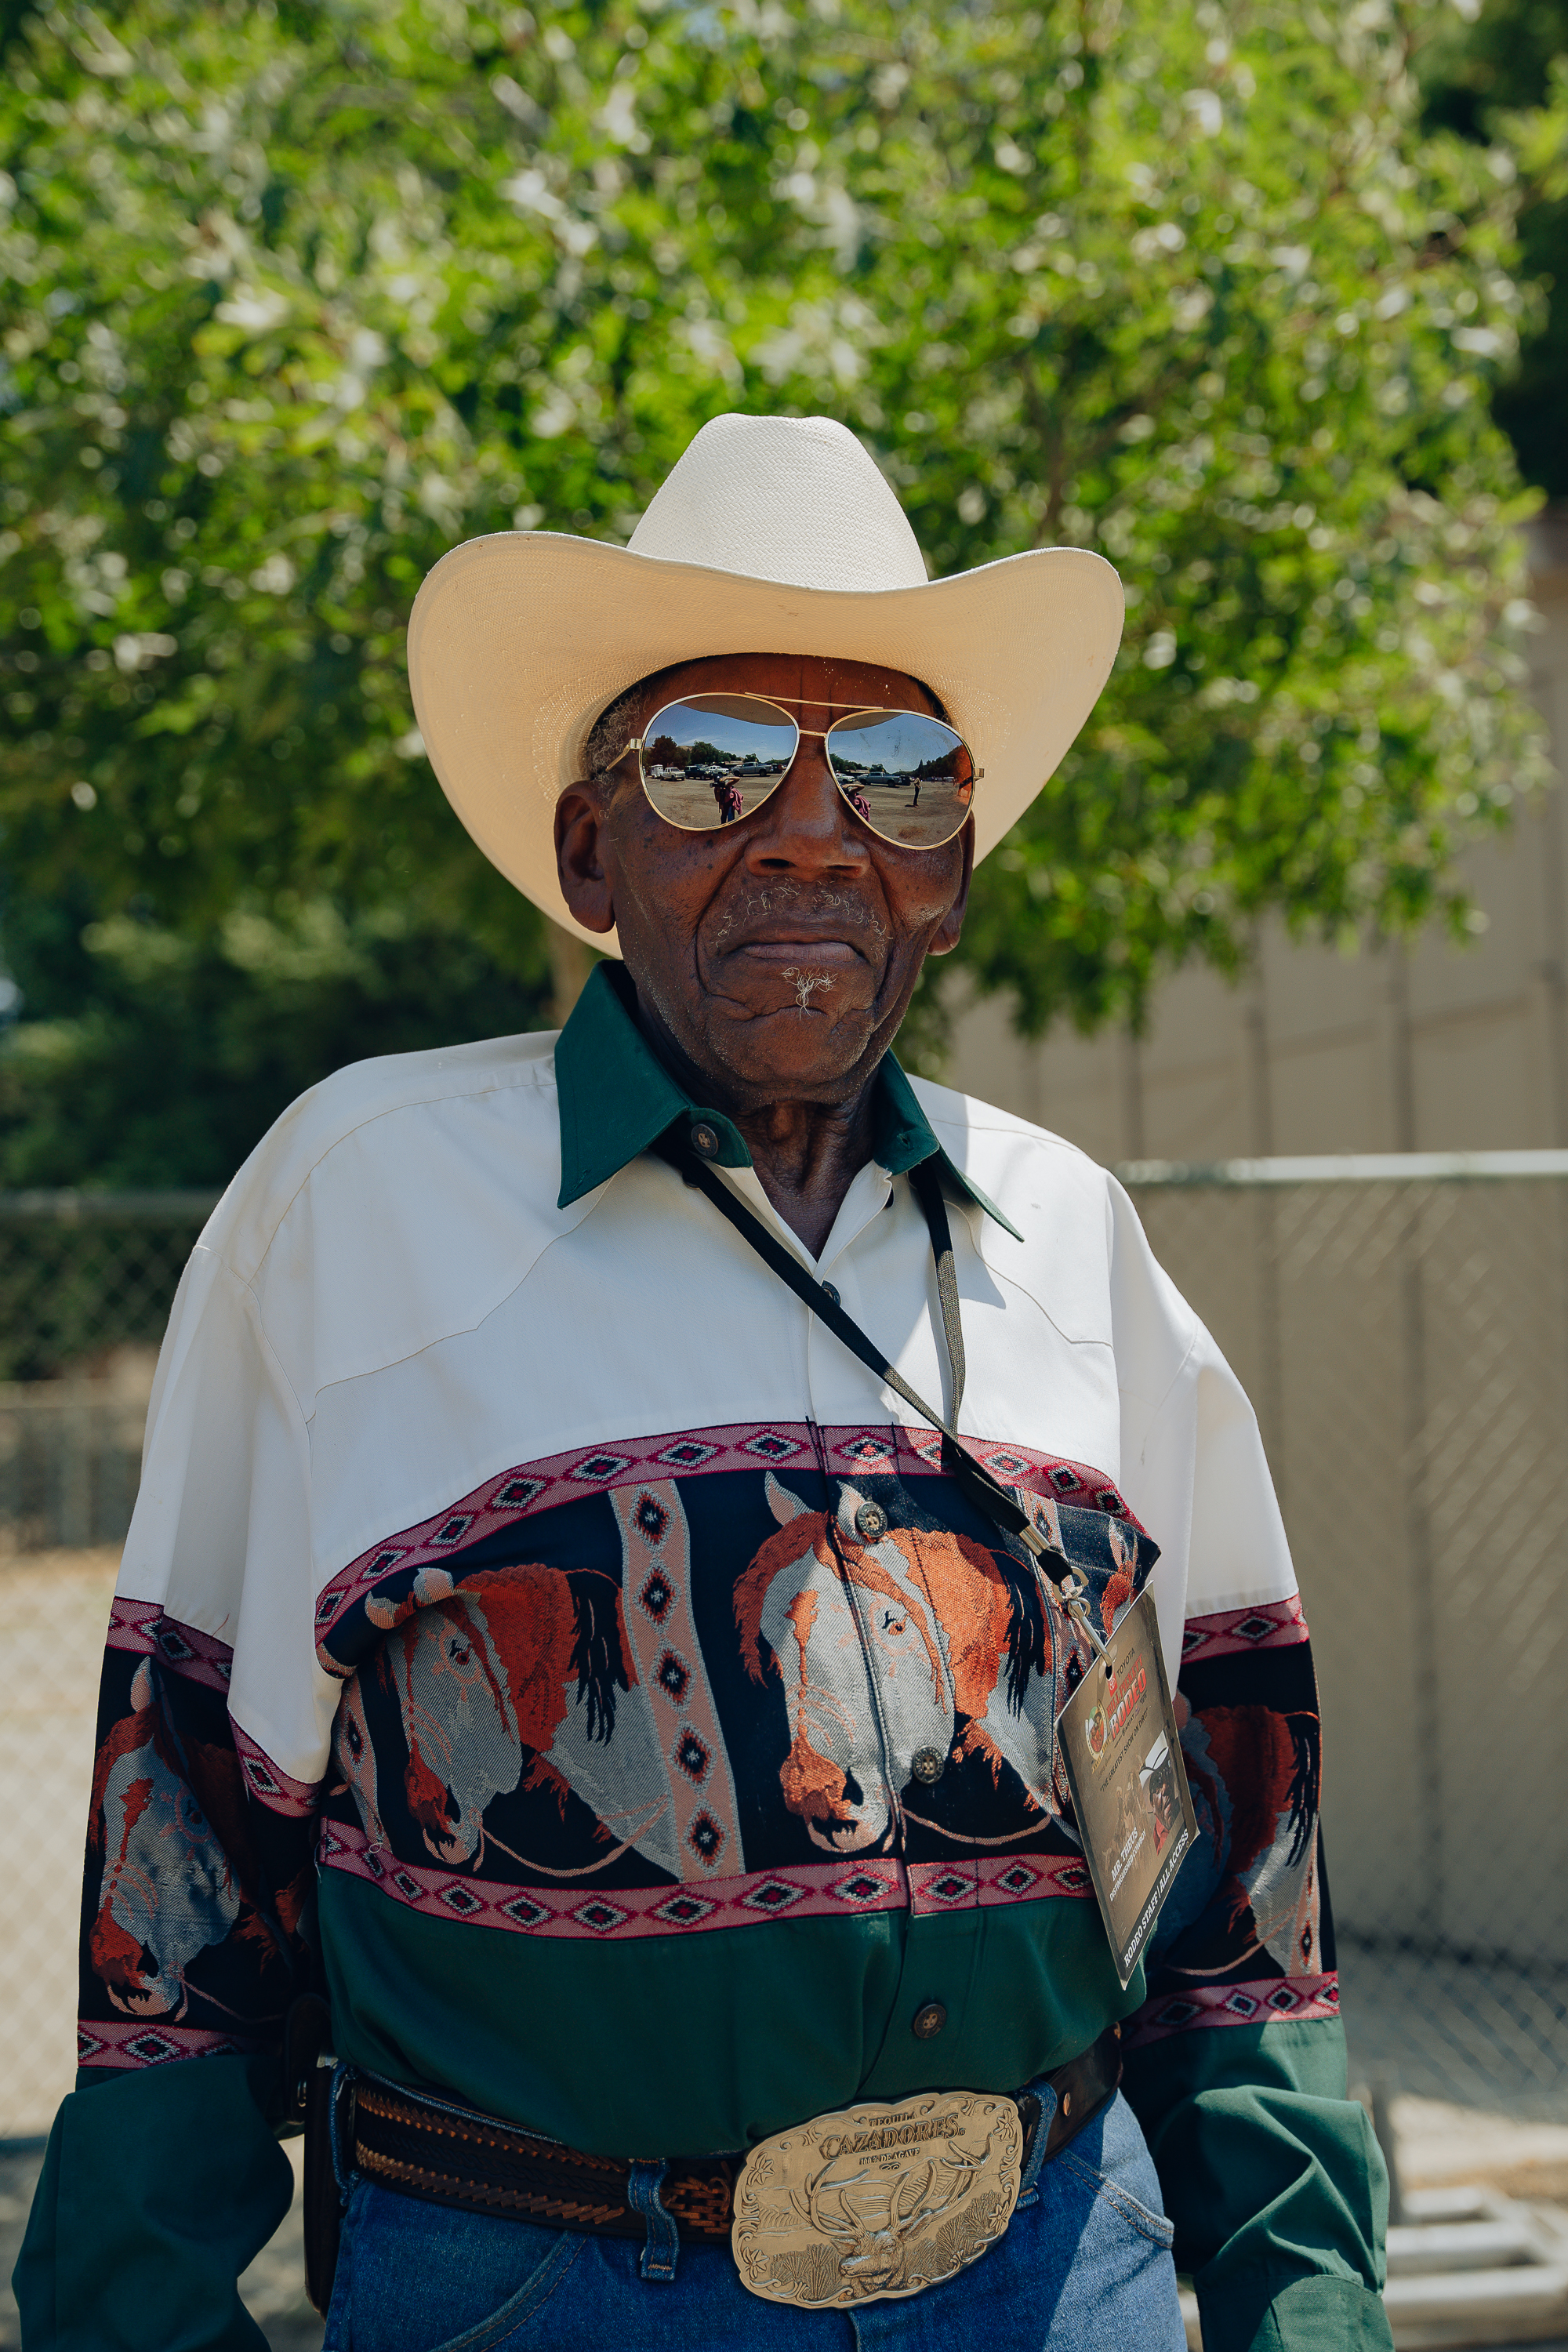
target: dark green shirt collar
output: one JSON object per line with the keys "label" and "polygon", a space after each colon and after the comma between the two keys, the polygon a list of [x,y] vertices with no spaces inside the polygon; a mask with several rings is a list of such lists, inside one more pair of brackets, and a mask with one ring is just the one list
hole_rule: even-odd
{"label": "dark green shirt collar", "polygon": [[[678,1121],[704,1120],[720,1137],[717,1164],[738,1169],[752,1164],[740,1129],[722,1113],[694,1102],[659,1060],[630,1013],[631,984],[620,965],[605,960],[595,966],[561,1035],[555,1053],[563,1171],[558,1205],[563,1209],[626,1166]],[[874,1102],[873,1158],[891,1174],[900,1174],[936,1154],[956,1188],[1015,1235],[1016,1230],[942,1150],[902,1070],[889,1053],[878,1069]]]}

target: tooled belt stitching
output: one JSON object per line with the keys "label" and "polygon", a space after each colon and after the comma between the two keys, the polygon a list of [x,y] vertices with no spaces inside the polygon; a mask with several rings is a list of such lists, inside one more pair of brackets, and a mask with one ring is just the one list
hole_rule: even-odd
{"label": "tooled belt stitching", "polygon": [[[646,2222],[626,2203],[629,2168],[625,2160],[597,2157],[534,2139],[476,2115],[471,2126],[383,2085],[361,2083],[356,2097],[355,2160],[362,2172],[383,2184],[435,2201],[551,2222],[557,2226],[640,2240]],[[661,2193],[667,2208],[689,2237],[727,2243],[732,2214],[732,2186],[737,2167],[731,2159],[676,2160]]]}
{"label": "tooled belt stitching", "polygon": [[[516,2192],[497,2189],[482,2181],[431,2172],[427,2168],[365,2151],[363,2168],[369,2177],[435,2201],[446,2201],[453,2192],[497,2211],[519,2211],[522,2207]],[[526,2210],[566,2227],[596,2231],[619,2218],[620,2209],[539,2197],[526,2200]]]}
{"label": "tooled belt stitching", "polygon": [[[446,2102],[430,2103],[388,2084],[361,2079],[355,2089],[354,2161],[367,2177],[397,2192],[479,2212],[531,2220],[571,2231],[642,2240],[645,2221],[626,2200],[631,2168],[627,2160],[597,2156],[540,2139],[476,2111],[470,2118]],[[684,2236],[696,2242],[729,2244],[734,2216],[733,2194],[740,2158],[671,2158],[659,2196]],[[1116,2089],[1121,2073],[1119,2033],[1112,2028],[1096,2044],[1047,2077],[1058,2095],[1043,2156],[1047,2162],[1070,2141]],[[1019,2095],[1026,2133],[1025,2162],[1042,2111],[1034,2095]]]}

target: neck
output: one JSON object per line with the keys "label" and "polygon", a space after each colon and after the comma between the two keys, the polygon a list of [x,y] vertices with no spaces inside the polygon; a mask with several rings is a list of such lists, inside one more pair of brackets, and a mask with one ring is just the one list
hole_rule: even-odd
{"label": "neck", "polygon": [[667,1067],[693,1098],[731,1117],[747,1144],[759,1181],[780,1218],[818,1257],[853,1178],[872,1159],[874,1068],[847,1100],[831,1103],[805,1100],[759,1102],[738,1097],[732,1081],[695,1063],[679,1046],[657,1011],[638,992],[636,1018]]}
{"label": "neck", "polygon": [[816,1256],[819,1256],[852,1180],[871,1157],[871,1082],[868,1081],[849,1103],[831,1106],[806,1102],[777,1103],[754,1110],[731,1113],[749,1147],[759,1181],[777,1213]]}

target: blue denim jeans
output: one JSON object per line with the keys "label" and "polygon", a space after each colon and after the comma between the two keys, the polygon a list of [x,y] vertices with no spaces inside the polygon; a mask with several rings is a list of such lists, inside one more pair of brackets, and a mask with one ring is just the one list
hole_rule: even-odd
{"label": "blue denim jeans", "polygon": [[744,2290],[727,2248],[687,2243],[675,2252],[673,2276],[644,2275],[656,2247],[466,2212],[394,2193],[361,2176],[352,2182],[323,2352],[846,2352],[887,2345],[921,2352],[1185,2352],[1171,2243],[1152,2162],[1132,2114],[1120,2094],[1030,2182],[1003,2238],[973,2265],[944,2284],[849,2312],[810,2312],[760,2300]]}

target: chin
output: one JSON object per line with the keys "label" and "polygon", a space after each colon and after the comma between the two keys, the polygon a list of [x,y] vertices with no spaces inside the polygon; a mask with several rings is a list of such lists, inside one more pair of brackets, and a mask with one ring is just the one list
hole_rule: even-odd
{"label": "chin", "polygon": [[868,1018],[852,1025],[829,1024],[822,1014],[802,1014],[793,1006],[786,1010],[762,1008],[743,1013],[724,1036],[722,1057],[736,1075],[756,1089],[779,1094],[796,1087],[811,1092],[855,1084],[871,1042],[874,1025]]}

